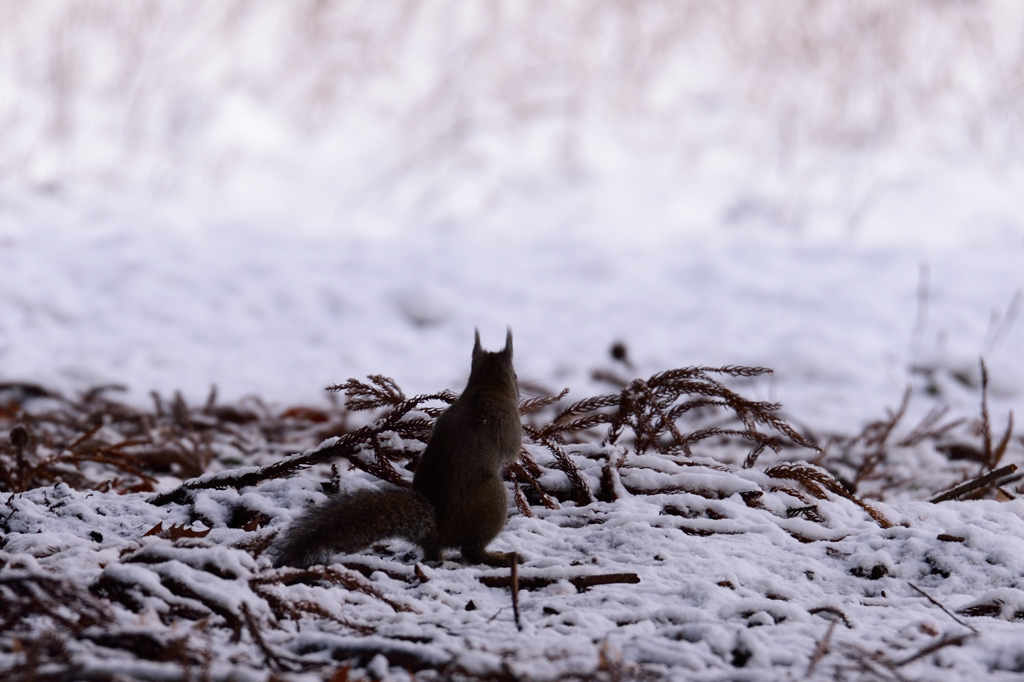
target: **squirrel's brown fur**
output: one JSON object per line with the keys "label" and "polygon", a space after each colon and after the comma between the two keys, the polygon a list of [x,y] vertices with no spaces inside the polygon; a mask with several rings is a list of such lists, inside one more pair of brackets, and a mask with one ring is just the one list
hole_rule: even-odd
{"label": "squirrel's brown fur", "polygon": [[274,548],[275,565],[307,566],[325,561],[332,553],[357,551],[386,538],[399,537],[422,546],[426,560],[440,560],[443,549],[460,547],[464,560],[494,564],[504,559],[485,550],[489,543],[504,527],[508,509],[507,493],[501,478],[502,470],[518,456],[522,439],[518,408],[518,386],[512,363],[512,335],[509,329],[504,350],[497,352],[482,351],[478,331],[473,350],[471,371],[467,386],[457,400],[438,417],[429,443],[421,458],[410,490],[372,491],[336,497],[303,513],[290,525]]}

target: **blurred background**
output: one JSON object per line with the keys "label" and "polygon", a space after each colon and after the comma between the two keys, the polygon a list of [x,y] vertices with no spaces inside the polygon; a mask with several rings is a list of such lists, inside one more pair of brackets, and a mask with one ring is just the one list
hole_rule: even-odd
{"label": "blurred background", "polygon": [[150,224],[258,223],[308,231],[339,230],[368,235],[466,228],[514,233],[560,230],[629,232],[629,237],[742,229],[867,242],[1024,243],[1020,217],[1024,183],[1024,6],[1013,0],[771,0],[760,2],[686,0],[502,1],[479,3],[437,0],[162,1],[78,0],[0,1],[0,176],[6,222],[13,203],[45,196],[50,201],[88,206],[88,214],[142,211]]}
{"label": "blurred background", "polygon": [[[906,383],[975,374],[979,355],[990,356],[996,392],[1013,402],[1024,373],[1018,317],[1024,274],[1024,4],[1013,0],[717,0],[495,0],[477,4],[450,0],[221,0],[0,0],[0,376],[74,387],[115,380],[140,391],[182,389],[197,400],[215,382],[229,398],[252,392],[280,401],[313,399],[324,385],[370,372],[390,374],[415,390],[459,385],[474,325],[497,347],[511,323],[524,373],[553,387],[585,383],[614,341],[626,342],[638,373],[698,363],[764,364],[777,368],[776,384],[759,389],[819,418],[854,421],[898,400]],[[947,381],[974,403],[977,382]]]}

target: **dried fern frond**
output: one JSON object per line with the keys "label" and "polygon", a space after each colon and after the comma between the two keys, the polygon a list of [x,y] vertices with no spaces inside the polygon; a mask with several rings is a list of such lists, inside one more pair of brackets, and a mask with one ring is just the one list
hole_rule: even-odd
{"label": "dried fern frond", "polygon": [[545,447],[554,455],[556,462],[556,467],[564,473],[568,479],[576,502],[581,506],[588,504],[593,501],[593,496],[588,483],[582,476],[579,470],[562,448],[539,431],[529,426],[523,426],[524,433],[535,442]]}
{"label": "dried fern frond", "polygon": [[[175,489],[153,497],[150,502],[157,505],[183,501],[191,490],[250,486],[266,480],[288,476],[318,463],[328,463],[340,457],[346,457],[357,467],[381,479],[403,487],[408,487],[409,483],[394,467],[390,460],[413,459],[416,449],[390,450],[381,443],[381,434],[394,433],[404,442],[425,444],[429,439],[428,421],[421,417],[409,416],[414,411],[425,412],[421,403],[436,401],[452,404],[457,396],[450,391],[421,395],[406,399],[394,380],[380,375],[371,375],[369,384],[352,379],[335,387],[345,391],[349,408],[364,410],[380,406],[387,410],[374,422],[326,441],[321,446],[254,470],[228,471],[215,475],[187,480]],[[367,451],[374,453],[372,459],[360,456]]]}
{"label": "dried fern frond", "polygon": [[[632,381],[617,394],[596,396],[579,401],[563,410],[551,423],[538,429],[539,435],[553,442],[563,442],[565,434],[587,430],[607,423],[609,427],[604,442],[614,444],[628,431],[632,432],[634,452],[641,453],[652,449],[660,453],[692,455],[691,446],[701,440],[714,436],[742,438],[754,442],[743,466],[752,466],[761,452],[767,447],[778,452],[781,442],[758,431],[758,426],[774,429],[796,445],[816,449],[815,445],[773,412],[780,408],[779,404],[748,400],[708,375],[719,374],[735,377],[755,377],[770,373],[768,368],[727,366],[722,367],[686,367],[658,373],[646,380],[638,379]],[[742,424],[744,428],[707,427],[687,430],[681,426],[680,420],[691,413],[705,408],[724,410]]]}
{"label": "dried fern frond", "polygon": [[52,574],[37,567],[24,568],[13,565],[8,555],[0,553],[0,592],[3,596],[3,608],[0,612],[0,632],[16,632],[22,629],[23,621],[30,617],[45,617],[55,626],[73,634],[93,624],[106,622],[112,617],[107,605],[81,586],[60,576]]}
{"label": "dried fern frond", "polygon": [[268,570],[254,576],[249,581],[251,586],[276,584],[281,585],[291,585],[299,583],[313,584],[322,583],[329,585],[340,585],[349,590],[360,592],[380,601],[401,612],[411,612],[413,609],[407,605],[392,600],[370,581],[351,569],[334,566],[313,566],[308,568],[283,567]]}
{"label": "dried fern frond", "polygon": [[940,425],[941,420],[950,410],[949,406],[939,406],[931,409],[919,423],[913,428],[909,434],[895,444],[899,447],[911,447],[929,439],[935,440],[940,438],[951,430],[964,423],[965,419],[961,418]]}
{"label": "dried fern frond", "polygon": [[405,401],[405,396],[394,380],[382,375],[368,375],[369,384],[352,378],[342,384],[330,385],[326,390],[333,392],[343,391],[346,395],[346,403],[349,410],[356,411],[361,411],[390,406],[395,406]]}
{"label": "dried fern frond", "polygon": [[618,406],[621,400],[621,395],[603,395],[589,398],[579,401],[566,408],[552,420],[552,424],[559,424],[564,423],[571,418],[592,412],[603,408],[614,407]]}
{"label": "dried fern frond", "polygon": [[765,472],[770,478],[785,479],[799,481],[811,495],[819,499],[826,499],[825,490],[849,500],[864,510],[883,528],[892,528],[891,522],[877,509],[846,490],[828,471],[812,465],[803,463],[784,463],[769,468]]}
{"label": "dried fern frond", "polygon": [[524,416],[559,402],[563,398],[569,393],[569,389],[566,388],[556,395],[550,396],[540,396],[521,401],[519,407],[520,416]]}

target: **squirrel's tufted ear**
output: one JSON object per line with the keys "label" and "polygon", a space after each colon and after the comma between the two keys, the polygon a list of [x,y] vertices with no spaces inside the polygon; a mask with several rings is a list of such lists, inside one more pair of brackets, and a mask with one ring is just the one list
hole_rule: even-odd
{"label": "squirrel's tufted ear", "polygon": [[474,345],[472,353],[472,357],[476,358],[482,351],[480,339],[479,330],[475,328],[475,338]]}
{"label": "squirrel's tufted ear", "polygon": [[507,331],[505,347],[503,351],[505,353],[512,355],[513,341],[511,328],[508,326]]}

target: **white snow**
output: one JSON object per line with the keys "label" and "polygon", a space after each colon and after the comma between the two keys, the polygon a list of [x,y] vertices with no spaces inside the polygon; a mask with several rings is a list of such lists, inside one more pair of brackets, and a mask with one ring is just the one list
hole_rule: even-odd
{"label": "white snow", "polygon": [[[780,518],[767,509],[789,496],[783,492],[765,493],[765,508],[750,508],[728,490],[732,474],[718,500],[692,494],[635,496],[582,509],[536,510],[537,519],[513,515],[494,549],[518,551],[524,558],[520,579],[543,577],[561,582],[520,593],[524,631],[514,628],[507,590],[483,587],[475,578],[508,572],[447,562],[424,570],[426,582],[389,576],[407,574],[408,553],[397,543],[370,578],[373,585],[410,611],[402,613],[375,599],[340,587],[289,587],[353,622],[372,624],[378,636],[364,640],[299,621],[274,631],[272,645],[294,652],[321,650],[408,650],[417,658],[479,674],[509,669],[529,679],[556,679],[593,670],[602,649],[613,645],[621,664],[676,679],[773,679],[787,670],[803,675],[812,652],[832,621],[839,621],[831,655],[820,663],[819,679],[830,679],[837,666],[878,650],[895,663],[932,643],[934,635],[971,633],[909,586],[916,585],[951,610],[994,604],[995,616],[965,618],[979,631],[967,643],[901,668],[912,679],[1013,678],[1020,653],[1017,620],[1024,604],[1024,503],[985,501],[936,505],[919,502],[882,507],[896,526],[884,530],[851,505],[826,502],[819,507],[829,518],[825,529],[809,521]],[[161,583],[183,584],[224,613],[237,613],[244,600],[258,617],[266,617],[248,582],[269,568],[266,558],[254,563],[246,551],[231,547],[244,533],[219,525],[203,540],[140,539],[157,512],[168,522],[181,522],[175,510],[155,510],[136,494],[119,503],[136,525],[87,519],[85,527],[105,535],[93,552],[75,551],[31,530],[34,519],[45,516],[52,535],[76,536],[75,506],[103,511],[110,503],[94,493],[41,489],[16,497],[2,573],[20,570],[51,571],[85,585],[101,578],[132,585],[163,602],[203,610],[202,604],[176,596]],[[636,572],[639,584],[596,586],[581,592],[566,581],[574,576]],[[231,505],[238,492],[200,492],[195,506]],[[664,514],[668,504],[686,510],[693,519]],[[56,494],[68,503],[64,511],[47,512]],[[304,481],[293,479],[275,484],[300,493]],[[940,542],[941,533],[959,534],[963,542]],[[125,624],[147,621],[125,611]],[[120,548],[119,562],[105,547]]]}
{"label": "white snow", "polygon": [[[388,5],[354,2],[225,4],[35,1],[0,8],[0,382],[27,381],[68,392],[119,382],[135,405],[178,390],[194,405],[216,384],[222,403],[256,395],[276,409],[324,402],[324,386],[373,373],[393,377],[408,395],[463,387],[475,327],[489,348],[514,331],[516,370],[525,390],[572,388],[569,401],[608,391],[595,368],[630,379],[689,364],[770,366],[774,375],[730,384],[748,398],[782,402],[785,417],[817,434],[853,435],[914,389],[903,432],[937,404],[972,420],[979,410],[978,358],[988,363],[993,431],[1000,435],[1009,410],[1024,416],[1024,134],[1021,3],[919,3],[904,12],[885,2],[698,3],[491,3],[487,9],[446,0]],[[926,503],[934,490],[908,485],[875,505],[894,525],[886,530],[843,497],[814,500],[820,521],[788,511],[806,505],[730,451],[721,470],[682,467],[652,455],[631,458],[620,472],[619,500],[511,516],[494,549],[522,554],[521,575],[556,581],[521,594],[524,631],[514,628],[508,590],[484,587],[477,577],[508,573],[449,561],[415,579],[416,552],[397,543],[359,554],[373,585],[408,612],[341,585],[289,585],[284,593],[322,605],[340,621],[374,625],[373,635],[307,618],[270,631],[279,650],[341,659],[364,656],[359,675],[406,680],[405,660],[476,674],[543,680],[597,674],[707,680],[896,679],[890,667],[947,636],[970,637],[896,668],[912,680],[1018,679],[1024,667],[1024,501]],[[47,572],[86,586],[101,580],[138,587],[139,613],[118,606],[113,616],[126,628],[160,629],[168,607],[209,610],[167,589],[170,580],[237,616],[245,603],[257,620],[270,617],[249,582],[269,567],[240,546],[254,534],[227,526],[236,504],[269,517],[263,537],[323,494],[312,473],[250,489],[200,492],[192,506],[153,507],[144,496],[70,490],[65,484],[0,498],[4,525],[0,577]],[[950,484],[976,474],[923,445],[894,464],[906,481]],[[218,643],[213,678],[266,680],[270,674],[248,636]],[[98,659],[85,661],[82,678],[118,672],[174,680],[174,663]],[[192,524],[194,513],[213,529],[204,539],[142,538],[155,524]],[[641,582],[576,589],[569,579],[590,573],[637,573]],[[1024,448],[1017,429],[1003,463],[1023,464]],[[910,585],[952,610],[981,609],[958,623]],[[614,342],[625,343],[630,367],[608,357]],[[814,664],[814,651],[835,621],[827,654]],[[589,481],[601,476],[593,461],[576,455]],[[759,490],[759,506],[748,506],[739,493]],[[634,496],[671,485],[687,492]]]}

